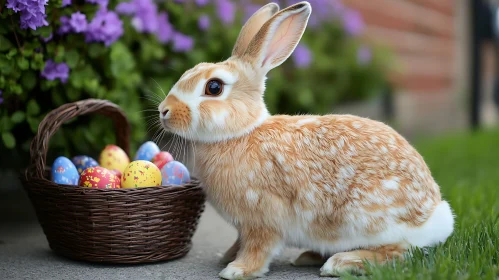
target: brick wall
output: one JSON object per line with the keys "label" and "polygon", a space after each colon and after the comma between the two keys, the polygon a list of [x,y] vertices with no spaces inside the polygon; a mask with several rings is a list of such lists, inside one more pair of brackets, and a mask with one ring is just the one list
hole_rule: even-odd
{"label": "brick wall", "polygon": [[470,0],[342,0],[345,4],[359,11],[362,15],[366,24],[366,40],[376,44],[380,44],[389,47],[395,56],[397,67],[391,78],[395,86],[395,125],[397,130],[408,137],[424,134],[436,134],[451,130],[461,130],[467,127],[469,102],[469,63],[468,59],[469,21],[468,17]]}
{"label": "brick wall", "polygon": [[444,92],[453,88],[455,78],[456,33],[456,0],[344,0],[345,4],[359,11],[363,16],[367,26],[366,38],[390,47],[397,56],[398,62],[401,67],[399,72],[393,74],[393,80],[401,90],[413,93],[425,93]]}

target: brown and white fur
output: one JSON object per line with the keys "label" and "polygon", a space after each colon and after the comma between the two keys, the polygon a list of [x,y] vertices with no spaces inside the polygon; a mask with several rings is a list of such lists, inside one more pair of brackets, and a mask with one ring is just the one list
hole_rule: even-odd
{"label": "brown and white fur", "polygon": [[[239,237],[222,259],[229,265],[218,275],[226,279],[242,279],[262,276],[267,272],[270,261],[284,246],[295,246],[307,249],[293,264],[300,265],[323,264],[320,275],[333,276],[343,272],[363,272],[363,260],[383,262],[404,255],[410,246],[431,246],[445,241],[453,231],[454,218],[449,204],[442,199],[439,189],[422,157],[401,135],[383,123],[350,115],[298,116],[270,115],[263,101],[267,73],[284,62],[294,50],[304,31],[312,10],[308,2],[301,2],[282,10],[274,3],[265,5],[250,18],[241,31],[230,58],[220,63],[202,63],[187,71],[173,87],[163,102],[159,105],[160,121],[166,130],[196,142],[196,169],[211,203],[223,217],[237,228]],[[225,86],[220,96],[205,95],[206,82],[213,78],[221,80]]]}

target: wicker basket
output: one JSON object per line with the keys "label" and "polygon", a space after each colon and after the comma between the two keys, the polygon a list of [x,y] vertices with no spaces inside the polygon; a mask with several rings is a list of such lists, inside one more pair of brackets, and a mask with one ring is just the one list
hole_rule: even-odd
{"label": "wicker basket", "polygon": [[169,260],[185,256],[191,248],[191,239],[204,208],[205,197],[199,183],[195,180],[181,186],[169,186],[132,189],[95,189],[56,184],[48,179],[50,169],[46,165],[46,156],[50,137],[54,134],[63,123],[75,117],[91,113],[101,114],[110,117],[115,123],[117,144],[129,155],[129,124],[124,114],[118,106],[106,100],[87,99],[59,107],[48,114],[40,124],[36,135],[32,142],[30,164],[22,179],[24,187],[33,205],[51,249],[61,255],[78,260],[105,263],[144,263]]}

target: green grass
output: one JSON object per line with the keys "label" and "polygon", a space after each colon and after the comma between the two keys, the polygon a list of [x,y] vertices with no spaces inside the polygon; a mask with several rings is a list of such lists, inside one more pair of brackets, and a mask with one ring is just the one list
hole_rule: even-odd
{"label": "green grass", "polygon": [[[371,274],[365,278],[372,279],[499,279],[499,131],[485,131],[474,134],[455,135],[420,142],[415,146],[423,156],[430,167],[434,178],[441,187],[443,197],[450,203],[456,215],[455,231],[445,244],[424,251],[420,250],[413,251],[414,256],[404,262],[397,262],[384,266],[369,266],[368,270]],[[359,277],[345,275],[343,279],[359,279]]]}

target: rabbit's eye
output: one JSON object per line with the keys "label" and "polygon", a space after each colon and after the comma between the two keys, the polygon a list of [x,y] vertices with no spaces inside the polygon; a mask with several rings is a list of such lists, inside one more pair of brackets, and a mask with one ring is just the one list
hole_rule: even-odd
{"label": "rabbit's eye", "polygon": [[222,93],[223,89],[223,82],[217,79],[212,79],[207,82],[205,90],[205,95],[214,96],[220,95]]}

